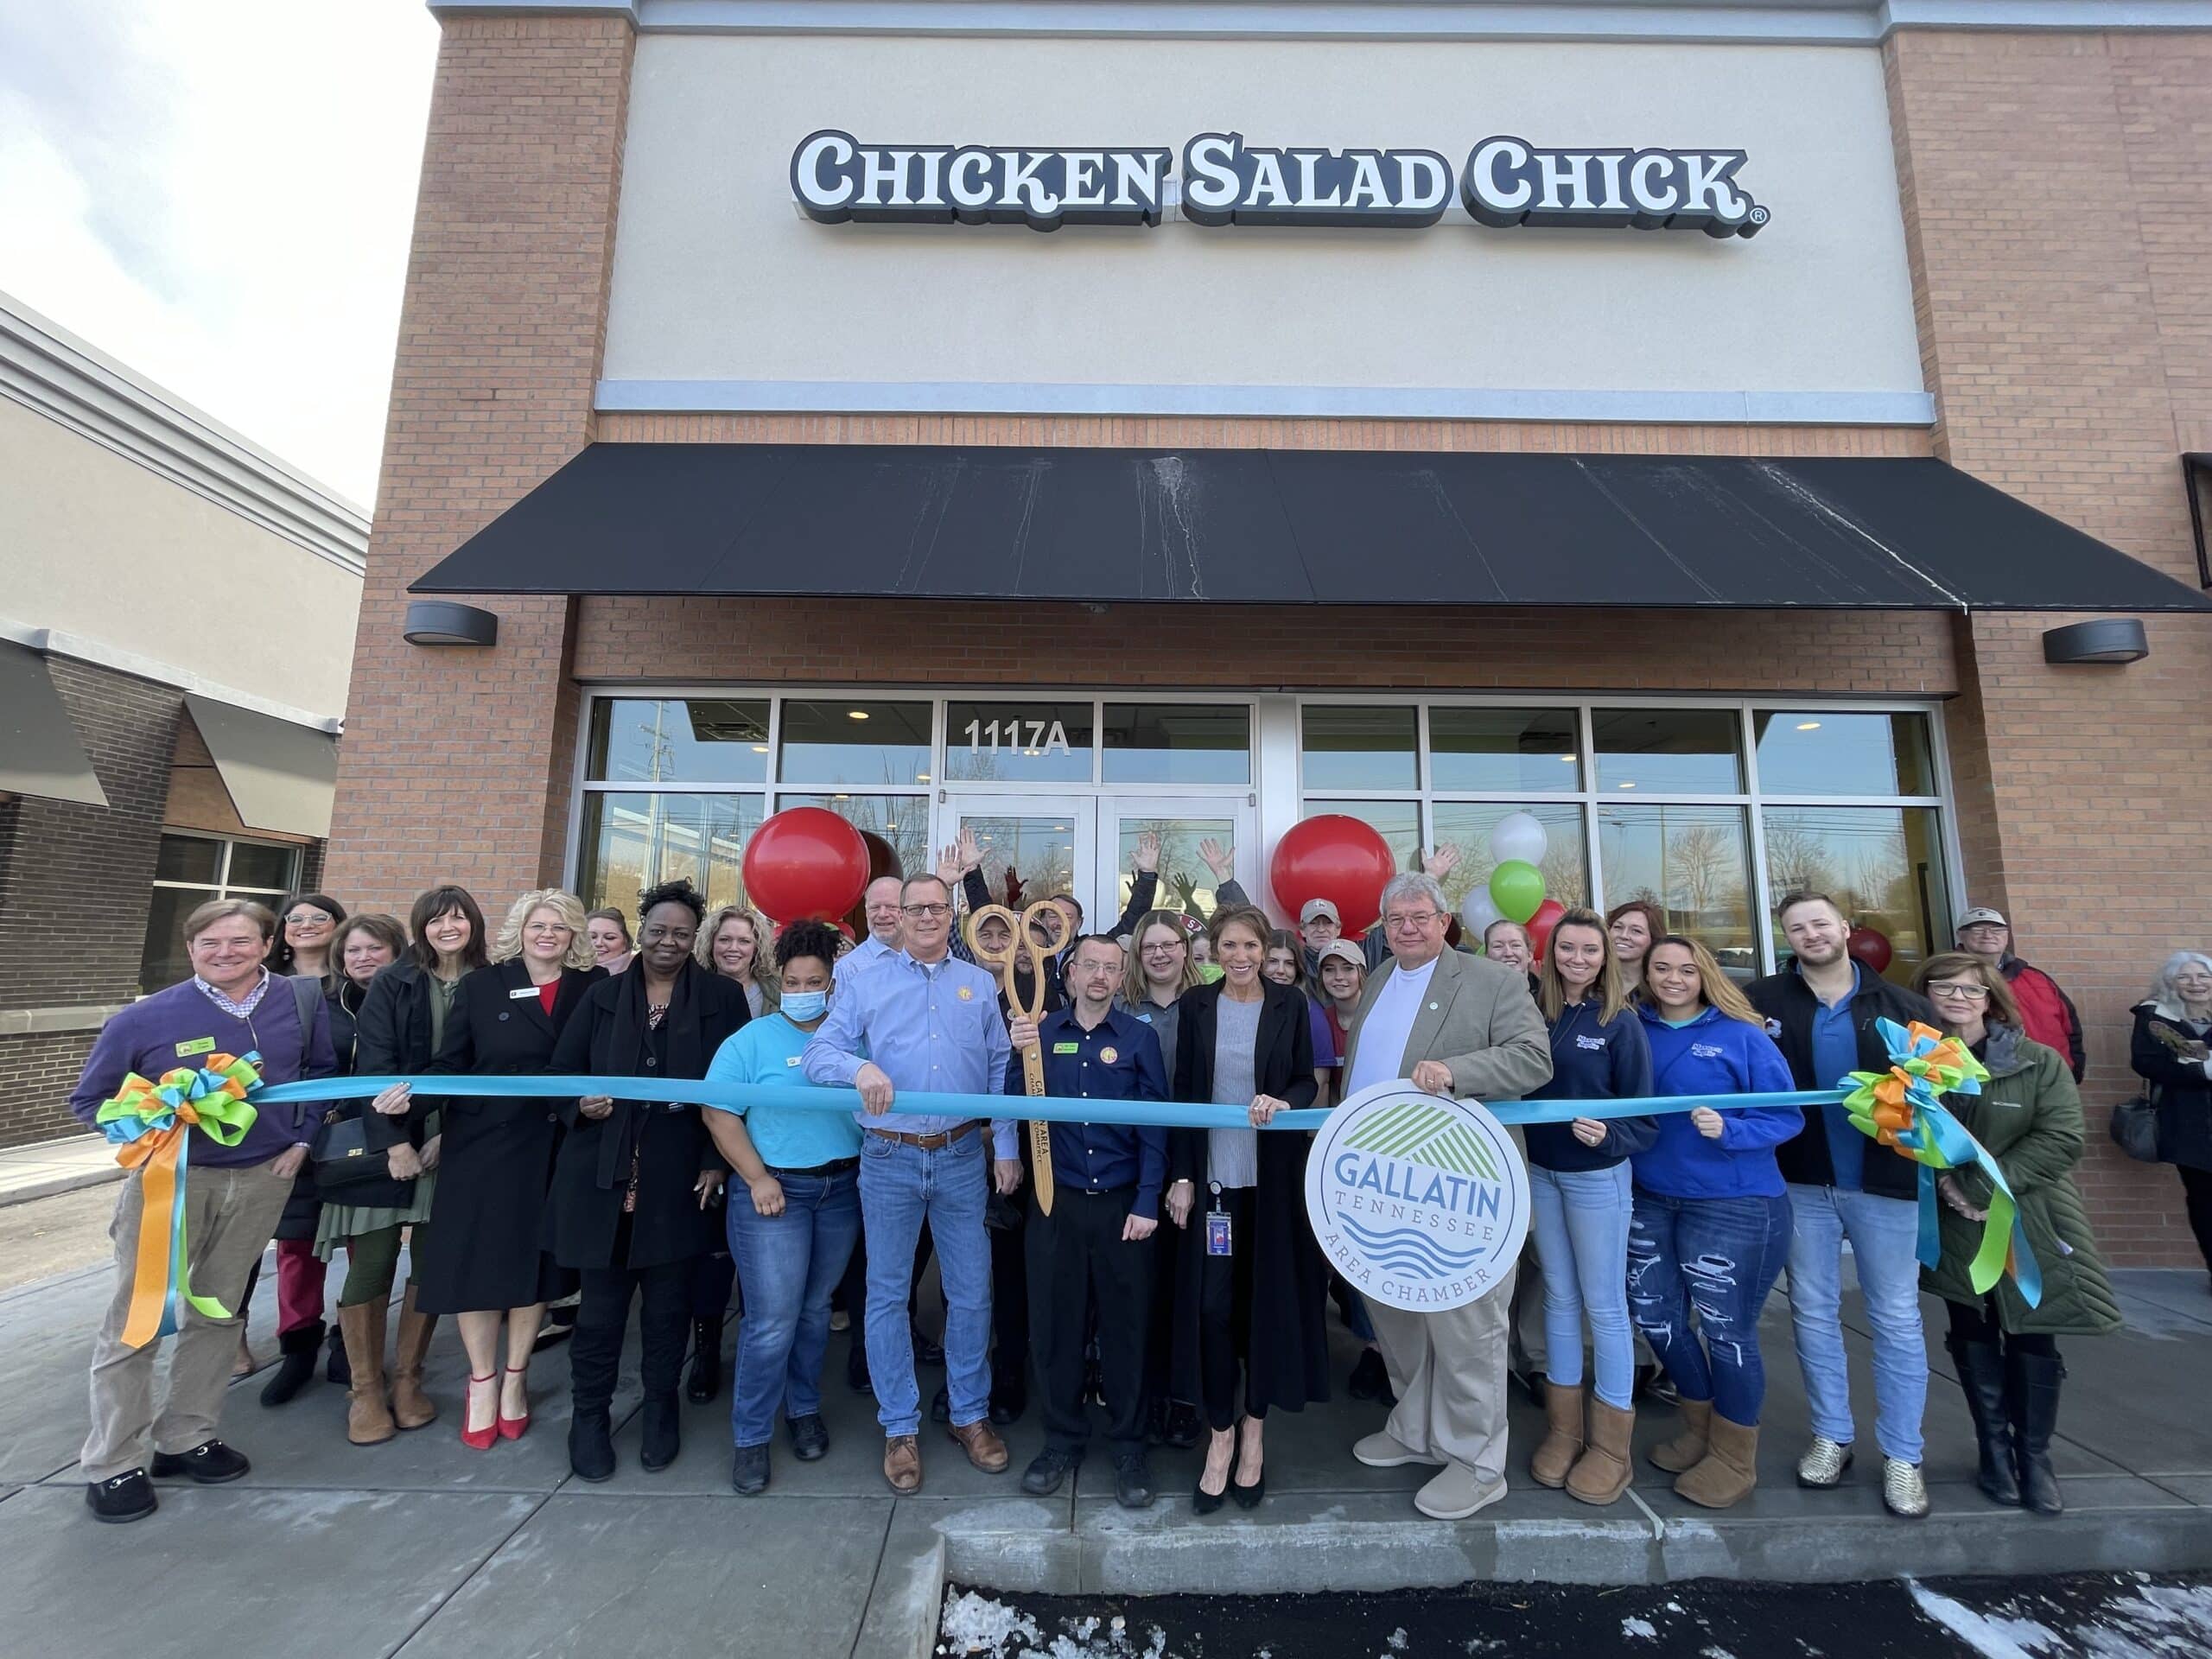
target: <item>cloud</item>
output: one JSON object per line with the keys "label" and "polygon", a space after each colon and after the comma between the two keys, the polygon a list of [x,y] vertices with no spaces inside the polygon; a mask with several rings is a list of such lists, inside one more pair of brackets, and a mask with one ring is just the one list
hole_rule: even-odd
{"label": "cloud", "polygon": [[374,493],[438,32],[434,19],[412,0],[327,5],[290,0],[92,0],[0,12],[0,289],[339,492],[366,505]]}

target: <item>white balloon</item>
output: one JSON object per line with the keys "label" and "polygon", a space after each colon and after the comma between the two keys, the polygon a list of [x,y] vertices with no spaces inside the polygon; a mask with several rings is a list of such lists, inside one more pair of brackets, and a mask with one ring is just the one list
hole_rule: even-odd
{"label": "white balloon", "polygon": [[1495,862],[1519,861],[1540,867],[1548,849],[1548,838],[1544,827],[1535,817],[1526,811],[1515,811],[1500,820],[1491,834],[1490,846]]}
{"label": "white balloon", "polygon": [[1491,924],[1502,918],[1502,914],[1489,893],[1486,885],[1478,885],[1470,891],[1460,906],[1460,918],[1464,931],[1473,937],[1468,942],[1471,944],[1478,944],[1484,931]]}

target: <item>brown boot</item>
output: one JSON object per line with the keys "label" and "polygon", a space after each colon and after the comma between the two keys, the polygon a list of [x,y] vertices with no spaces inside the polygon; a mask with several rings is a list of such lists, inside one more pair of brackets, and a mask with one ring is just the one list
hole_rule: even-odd
{"label": "brown boot", "polygon": [[416,1307],[416,1287],[411,1281],[407,1286],[398,1329],[391,1395],[392,1417],[400,1430],[412,1430],[427,1425],[436,1419],[437,1408],[421,1387],[422,1370],[437,1321],[437,1316],[421,1313]]}
{"label": "brown boot", "polygon": [[1582,1385],[1567,1386],[1548,1381],[1545,1390],[1548,1431],[1533,1455],[1529,1470],[1532,1478],[1545,1487],[1557,1489],[1564,1485],[1584,1446],[1586,1390]]}
{"label": "brown boot", "polygon": [[1758,1428],[1739,1425],[1715,1412],[1710,1419],[1710,1443],[1707,1458],[1676,1478],[1674,1491],[1683,1498],[1709,1509],[1730,1508],[1754,1490],[1757,1483],[1756,1463]]}
{"label": "brown boot", "polygon": [[394,1437],[395,1428],[385,1396],[384,1357],[386,1303],[380,1300],[353,1306],[341,1306],[337,1312],[352,1377],[347,1405],[347,1435],[353,1445],[379,1444]]}
{"label": "brown boot", "polygon": [[922,1470],[917,1437],[910,1434],[887,1437],[883,1464],[884,1476],[893,1491],[904,1495],[917,1492],[922,1484]]}
{"label": "brown boot", "polygon": [[971,1464],[978,1470],[988,1473],[1001,1472],[1008,1467],[1010,1453],[987,1419],[980,1419],[974,1423],[949,1428],[949,1436],[963,1447]]}
{"label": "brown boot", "polygon": [[1564,1482],[1568,1495],[1586,1503],[1605,1506],[1617,1501],[1631,1482],[1631,1442],[1635,1420],[1633,1410],[1618,1409],[1594,1397],[1590,1401],[1587,1446]]}
{"label": "brown boot", "polygon": [[1685,1398],[1679,1401],[1681,1432],[1672,1439],[1650,1449],[1647,1455],[1652,1465],[1668,1472],[1679,1474],[1694,1466],[1707,1455],[1712,1408],[1710,1401],[1695,1401]]}

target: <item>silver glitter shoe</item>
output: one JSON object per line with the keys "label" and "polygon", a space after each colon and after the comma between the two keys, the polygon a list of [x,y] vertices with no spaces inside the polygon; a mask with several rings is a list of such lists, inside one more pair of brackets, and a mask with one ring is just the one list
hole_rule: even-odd
{"label": "silver glitter shoe", "polygon": [[1817,1435],[1796,1466],[1796,1478],[1799,1486],[1814,1489],[1829,1489],[1838,1486],[1854,1459],[1852,1447]]}
{"label": "silver glitter shoe", "polygon": [[1929,1498],[1921,1468],[1899,1459],[1885,1457],[1882,1487],[1884,1503],[1891,1513],[1903,1518],[1924,1518],[1929,1512]]}

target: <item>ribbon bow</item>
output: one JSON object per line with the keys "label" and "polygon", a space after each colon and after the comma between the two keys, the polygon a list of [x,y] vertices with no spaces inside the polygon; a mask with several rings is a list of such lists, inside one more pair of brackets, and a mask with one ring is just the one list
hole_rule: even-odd
{"label": "ribbon bow", "polygon": [[2040,1304],[2040,1270],[2018,1219],[2018,1205],[1997,1162],[1939,1098],[1947,1094],[1978,1095],[1989,1072],[1961,1042],[1916,1020],[1908,1027],[1878,1018],[1877,1030],[1889,1050],[1892,1064],[1886,1072],[1853,1071],[1845,1079],[1842,1103],[1856,1128],[1920,1165],[1917,1260],[1932,1269],[1941,1258],[1940,1223],[1936,1186],[1936,1173],[1973,1164],[1982,1169],[1993,1188],[1979,1249],[1969,1265],[1969,1281],[1977,1294],[1985,1294],[2008,1271],[2029,1306]]}
{"label": "ribbon bow", "polygon": [[[238,1145],[258,1116],[246,1096],[260,1084],[257,1052],[241,1057],[211,1053],[203,1067],[172,1069],[155,1082],[132,1072],[124,1080],[116,1096],[102,1103],[94,1120],[117,1149],[118,1163],[143,1170],[142,1212],[132,1292],[122,1340],[135,1349],[179,1329],[181,1304],[188,1304],[209,1319],[227,1319],[232,1316],[215,1298],[194,1294],[189,1286],[186,1213],[189,1133],[194,1129],[225,1147]],[[166,1205],[170,1217],[166,1235],[143,1221]]]}

